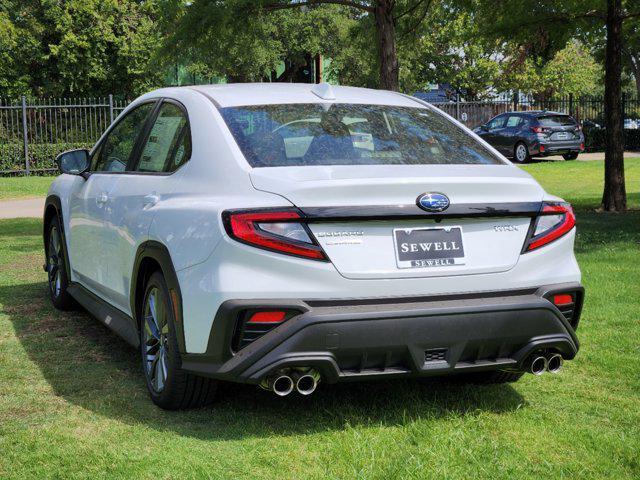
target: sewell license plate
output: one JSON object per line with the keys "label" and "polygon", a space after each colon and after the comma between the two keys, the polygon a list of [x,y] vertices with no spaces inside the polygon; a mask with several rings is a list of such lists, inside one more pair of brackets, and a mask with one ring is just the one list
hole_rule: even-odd
{"label": "sewell license plate", "polygon": [[461,227],[437,227],[433,228],[401,229],[393,229],[396,258],[398,268],[416,268],[463,265],[464,261],[464,251]]}

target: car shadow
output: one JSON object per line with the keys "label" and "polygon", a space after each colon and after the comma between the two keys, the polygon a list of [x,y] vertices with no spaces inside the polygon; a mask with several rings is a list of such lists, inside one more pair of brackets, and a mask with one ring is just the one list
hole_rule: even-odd
{"label": "car shadow", "polygon": [[308,433],[370,425],[403,425],[422,419],[475,416],[484,411],[497,413],[513,411],[525,404],[525,399],[510,385],[470,385],[459,382],[438,380],[400,380],[329,385],[321,384],[313,395],[305,397],[295,394],[282,398],[253,386],[226,383],[220,385],[218,398],[213,405],[199,410],[168,412],[155,407],[148,398],[136,351],[85,312],[58,312],[50,305],[45,282],[0,287],[0,303],[4,306],[1,311],[10,318],[17,336],[30,360],[38,367],[56,395],[71,403],[103,416],[127,423],[201,439],[232,439]]}

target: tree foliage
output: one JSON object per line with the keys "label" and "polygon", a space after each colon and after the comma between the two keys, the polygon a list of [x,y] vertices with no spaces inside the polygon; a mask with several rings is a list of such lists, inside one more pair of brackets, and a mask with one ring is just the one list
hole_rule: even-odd
{"label": "tree foliage", "polygon": [[161,79],[154,70],[151,59],[160,39],[156,26],[157,8],[155,0],[69,0],[62,2],[50,0],[5,0],[0,15],[0,71],[2,75],[0,82],[0,95],[30,94],[35,95],[99,95],[115,92],[131,95],[161,83]]}

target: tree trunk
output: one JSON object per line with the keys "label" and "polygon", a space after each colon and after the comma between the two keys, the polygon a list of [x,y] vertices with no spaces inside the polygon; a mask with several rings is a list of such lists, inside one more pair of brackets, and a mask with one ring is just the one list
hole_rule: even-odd
{"label": "tree trunk", "polygon": [[622,54],[622,28],[623,20],[622,15],[621,0],[607,0],[607,16],[606,27],[607,33],[605,67],[605,102],[604,106],[605,114],[606,139],[604,191],[602,201],[604,210],[620,212],[626,210],[626,197],[623,154],[624,148],[621,88]]}
{"label": "tree trunk", "polygon": [[380,73],[379,86],[383,89],[399,91],[399,72],[396,48],[395,31],[395,22],[392,14],[394,4],[394,0],[377,0],[374,13],[376,25],[377,43]]}

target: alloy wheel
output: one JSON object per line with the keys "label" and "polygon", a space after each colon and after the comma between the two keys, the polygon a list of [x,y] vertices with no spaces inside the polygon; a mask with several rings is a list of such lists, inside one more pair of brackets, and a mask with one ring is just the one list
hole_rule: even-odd
{"label": "alloy wheel", "polygon": [[168,365],[168,334],[169,332],[165,305],[167,305],[160,289],[154,286],[149,291],[146,298],[144,310],[144,324],[143,335],[145,358],[144,362],[146,375],[150,385],[157,394],[164,390],[167,379]]}
{"label": "alloy wheel", "polygon": [[50,232],[49,239],[47,264],[48,282],[50,290],[54,298],[60,297],[61,289],[61,270],[64,268],[60,237],[57,228],[53,226]]}
{"label": "alloy wheel", "polygon": [[527,149],[525,145],[523,144],[519,144],[516,148],[516,157],[519,162],[523,162],[526,160],[527,156]]}

